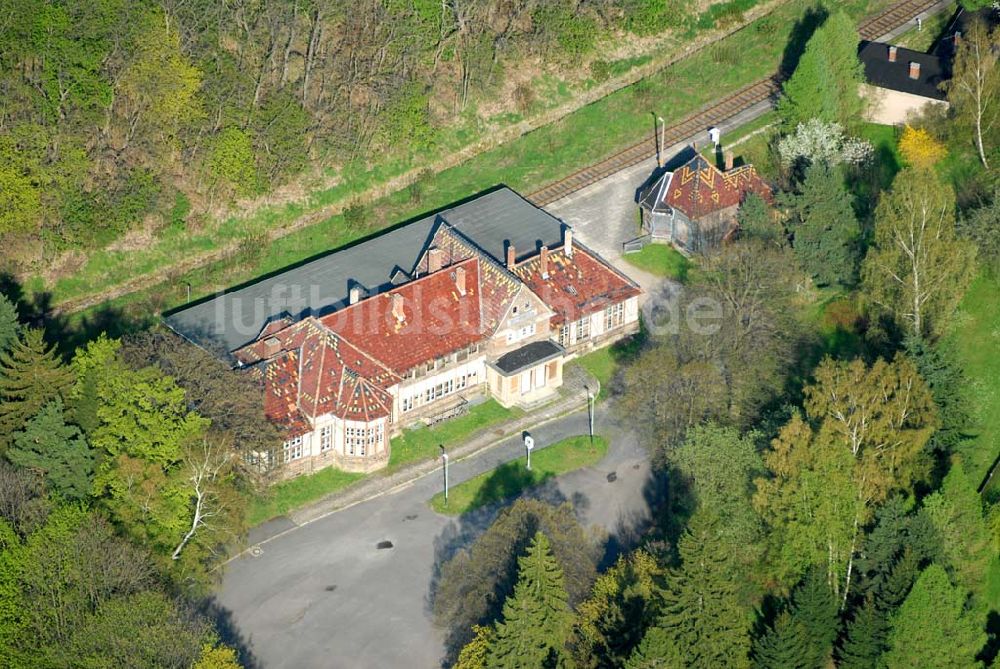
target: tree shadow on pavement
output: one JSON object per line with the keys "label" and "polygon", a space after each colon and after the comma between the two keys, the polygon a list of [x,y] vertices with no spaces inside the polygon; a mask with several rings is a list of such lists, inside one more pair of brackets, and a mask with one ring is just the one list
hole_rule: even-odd
{"label": "tree shadow on pavement", "polygon": [[246,669],[260,669],[261,665],[251,649],[251,640],[244,637],[234,621],[232,612],[223,606],[212,596],[202,601],[199,611],[202,615],[214,622],[217,631],[222,642],[236,650],[242,667]]}

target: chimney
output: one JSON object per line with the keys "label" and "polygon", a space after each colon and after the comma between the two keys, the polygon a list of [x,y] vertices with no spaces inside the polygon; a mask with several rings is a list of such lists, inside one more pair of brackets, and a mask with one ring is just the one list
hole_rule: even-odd
{"label": "chimney", "polygon": [[512,242],[508,242],[506,260],[506,266],[508,270],[513,269],[516,263],[516,253],[515,248]]}
{"label": "chimney", "polygon": [[727,172],[732,170],[734,166],[734,155],[732,151],[726,151],[724,155],[724,163],[725,171]]}
{"label": "chimney", "polygon": [[919,62],[909,62],[909,78],[915,80],[920,79],[920,71],[921,67]]}
{"label": "chimney", "polygon": [[549,275],[548,272],[548,256],[549,250],[547,246],[542,246],[540,249],[539,264],[540,274],[542,279],[548,279]]}
{"label": "chimney", "polygon": [[264,342],[265,346],[265,351],[267,355],[272,355],[276,353],[280,348],[280,340],[276,337],[272,336],[267,338],[266,338]]}
{"label": "chimney", "polygon": [[428,250],[427,256],[428,262],[428,273],[433,273],[438,271],[442,268],[444,255],[443,250],[436,247],[433,247]]}
{"label": "chimney", "polygon": [[453,275],[458,293],[462,296],[466,295],[466,268],[460,266],[455,269]]}
{"label": "chimney", "polygon": [[889,45],[888,48],[888,61],[894,63],[897,61],[897,46]]}
{"label": "chimney", "polygon": [[398,293],[391,294],[392,306],[392,312],[397,322],[403,322],[405,319],[405,313],[403,307],[404,303],[404,299],[402,295]]}
{"label": "chimney", "polygon": [[691,146],[693,150],[697,155],[698,152],[698,142],[696,141],[692,141]]}
{"label": "chimney", "polygon": [[564,253],[567,257],[571,258],[573,254],[573,235],[571,227],[566,226],[564,230]]}
{"label": "chimney", "polygon": [[349,304],[353,305],[360,301],[361,290],[358,285],[353,285],[349,291]]}

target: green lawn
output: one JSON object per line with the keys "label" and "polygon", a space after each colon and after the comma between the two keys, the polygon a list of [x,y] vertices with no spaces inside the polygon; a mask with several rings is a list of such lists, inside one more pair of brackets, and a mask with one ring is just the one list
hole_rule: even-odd
{"label": "green lawn", "polygon": [[484,505],[513,498],[530,488],[538,485],[558,475],[595,464],[601,460],[607,452],[608,444],[602,437],[596,435],[592,446],[588,436],[577,436],[532,452],[532,470],[526,470],[524,458],[509,462],[451,488],[447,507],[445,503],[443,492],[436,494],[430,501],[432,508],[439,513],[458,515],[474,510]]}
{"label": "green lawn", "polygon": [[471,407],[468,413],[462,416],[442,422],[432,427],[423,427],[404,431],[402,435],[392,439],[388,470],[393,471],[409,463],[439,456],[439,445],[443,445],[447,448],[462,443],[475,433],[497,424],[518,417],[524,413],[519,409],[506,409],[493,399]]}
{"label": "green lawn", "polygon": [[688,259],[671,246],[664,244],[647,244],[641,251],[624,255],[625,260],[636,267],[651,274],[672,279],[681,282],[686,281],[690,263]]}
{"label": "green lawn", "polygon": [[359,480],[365,476],[359,473],[349,473],[331,467],[310,475],[302,476],[273,485],[265,497],[254,499],[249,508],[247,521],[251,527],[317,500],[328,494],[342,489],[354,482]]}
{"label": "green lawn", "polygon": [[[421,179],[418,199],[408,188],[385,197],[370,205],[368,221],[359,228],[349,229],[341,215],[325,218],[267,244],[259,256],[230,258],[175,277],[156,287],[136,292],[75,317],[72,326],[95,328],[93,320],[113,309],[117,320],[131,319],[141,328],[154,313],[186,302],[188,285],[195,299],[347,243],[386,226],[444,206],[501,182],[527,193],[642,138],[648,131],[651,111],[673,122],[754,80],[776,71],[795,22],[814,0],[793,0],[719,43],[574,112],[560,120],[480,154],[459,165]],[[155,243],[140,251],[94,251],[80,268],[48,287],[31,280],[28,292],[49,290],[53,304],[114,286],[136,276],[154,273],[182,258],[275,229],[324,204],[350,201],[365,189],[413,167],[406,156],[369,166],[345,169],[337,186],[314,194],[308,203],[266,208],[248,218],[233,218],[197,231],[171,228]],[[883,1],[847,0],[840,5],[855,18],[876,10]],[[446,155],[460,148],[449,140],[430,152]]]}
{"label": "green lawn", "polygon": [[[971,396],[977,433],[975,438],[965,443],[961,450],[968,471],[979,481],[985,476],[989,467],[1000,452],[1000,358],[997,354],[1000,337],[1000,281],[981,275],[973,284],[962,302],[951,337],[971,383]],[[995,478],[990,489],[995,492],[1000,484]]]}

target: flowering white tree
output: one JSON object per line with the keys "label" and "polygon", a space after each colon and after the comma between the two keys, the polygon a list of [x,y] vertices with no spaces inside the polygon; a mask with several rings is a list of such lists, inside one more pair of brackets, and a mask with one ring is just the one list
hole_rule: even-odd
{"label": "flowering white tree", "polygon": [[816,162],[822,162],[832,166],[845,163],[852,164],[862,164],[870,159],[874,151],[872,144],[866,140],[846,135],[842,126],[835,122],[826,122],[815,118],[797,125],[794,133],[786,136],[779,141],[778,150],[782,165],[787,168],[797,165],[806,165]]}

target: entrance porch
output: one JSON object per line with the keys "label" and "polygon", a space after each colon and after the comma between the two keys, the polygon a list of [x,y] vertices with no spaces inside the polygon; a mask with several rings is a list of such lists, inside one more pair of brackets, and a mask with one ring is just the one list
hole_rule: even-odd
{"label": "entrance porch", "polygon": [[487,362],[487,375],[490,392],[500,404],[506,407],[531,405],[549,397],[562,385],[563,360],[566,349],[551,340],[533,342],[505,354],[493,362]]}

